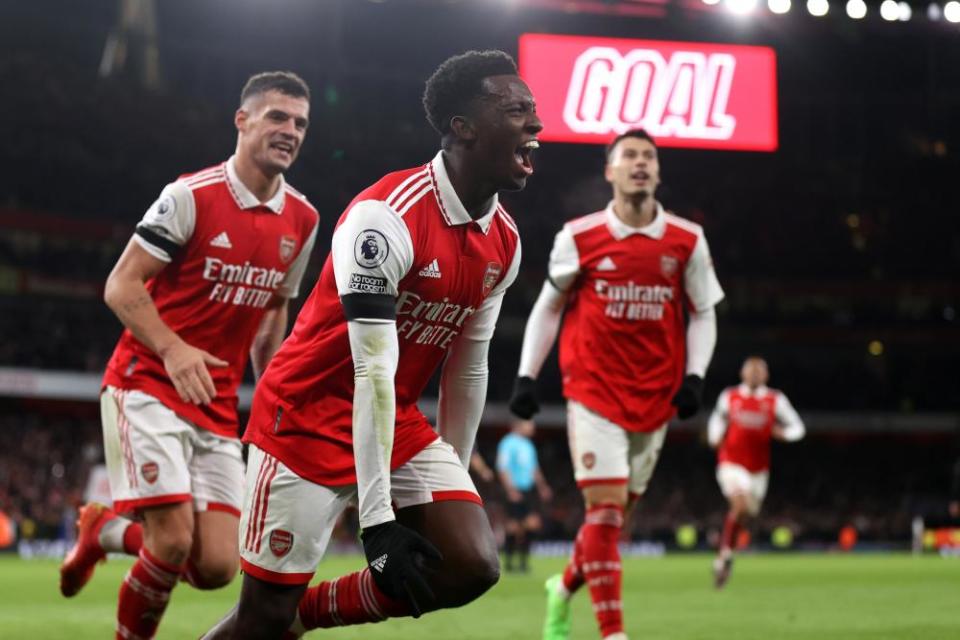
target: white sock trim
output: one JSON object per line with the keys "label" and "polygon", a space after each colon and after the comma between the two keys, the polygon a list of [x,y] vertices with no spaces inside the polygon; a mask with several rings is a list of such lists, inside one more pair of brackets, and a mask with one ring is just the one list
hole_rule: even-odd
{"label": "white sock trim", "polygon": [[124,553],[124,548],[123,540],[126,528],[133,524],[131,520],[121,517],[117,517],[104,524],[99,534],[98,541],[104,551],[108,552]]}

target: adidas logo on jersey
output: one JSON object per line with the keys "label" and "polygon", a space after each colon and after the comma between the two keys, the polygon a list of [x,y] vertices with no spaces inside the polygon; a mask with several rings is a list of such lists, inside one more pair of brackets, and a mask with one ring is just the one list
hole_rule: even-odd
{"label": "adidas logo on jersey", "polygon": [[369,565],[380,573],[382,573],[385,567],[388,558],[388,554],[384,554],[379,557],[373,560]]}
{"label": "adidas logo on jersey", "polygon": [[438,263],[438,259],[435,258],[432,262],[422,269],[420,270],[418,275],[422,277],[433,278],[441,279],[441,274]]}
{"label": "adidas logo on jersey", "polygon": [[227,249],[232,249],[232,244],[225,230],[211,240],[210,245],[215,247]]}
{"label": "adidas logo on jersey", "polygon": [[596,267],[597,271],[612,271],[617,269],[616,265],[610,257],[606,256],[600,261]]}

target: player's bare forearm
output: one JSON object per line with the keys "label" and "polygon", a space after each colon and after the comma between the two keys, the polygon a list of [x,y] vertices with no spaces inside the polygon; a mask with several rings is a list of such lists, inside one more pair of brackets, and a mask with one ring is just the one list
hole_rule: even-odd
{"label": "player's bare forearm", "polygon": [[270,361],[281,345],[286,333],[288,318],[288,301],[284,298],[277,297],[271,304],[271,308],[264,315],[252,344],[250,354],[255,378],[259,379]]}
{"label": "player's bare forearm", "polygon": [[141,342],[160,356],[181,340],[161,319],[158,311],[143,282],[136,278],[125,277],[114,272],[107,281],[104,293],[104,301],[124,325]]}

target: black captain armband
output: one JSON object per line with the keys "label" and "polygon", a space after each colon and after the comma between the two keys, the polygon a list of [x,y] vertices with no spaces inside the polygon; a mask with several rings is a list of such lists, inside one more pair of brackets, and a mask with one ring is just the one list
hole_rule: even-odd
{"label": "black captain armband", "polygon": [[396,320],[395,298],[391,295],[387,294],[351,293],[340,297],[346,319],[350,321],[361,319]]}
{"label": "black captain armband", "polygon": [[171,258],[178,253],[181,248],[179,245],[146,226],[142,225],[138,225],[135,230],[135,233],[152,245],[166,252]]}

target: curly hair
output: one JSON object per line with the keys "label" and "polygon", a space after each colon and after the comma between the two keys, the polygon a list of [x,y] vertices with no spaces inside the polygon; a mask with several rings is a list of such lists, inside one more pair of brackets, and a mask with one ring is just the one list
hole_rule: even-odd
{"label": "curly hair", "polygon": [[450,133],[450,122],[453,117],[464,113],[472,100],[484,94],[482,83],[485,78],[500,75],[518,75],[517,65],[511,56],[503,51],[495,50],[476,51],[472,50],[448,59],[441,64],[426,82],[422,101],[430,124],[442,135]]}
{"label": "curly hair", "polygon": [[296,98],[305,98],[308,102],[310,98],[309,87],[301,77],[291,71],[272,71],[255,74],[248,79],[241,93],[240,102],[241,106],[250,96],[262,94],[272,90]]}

